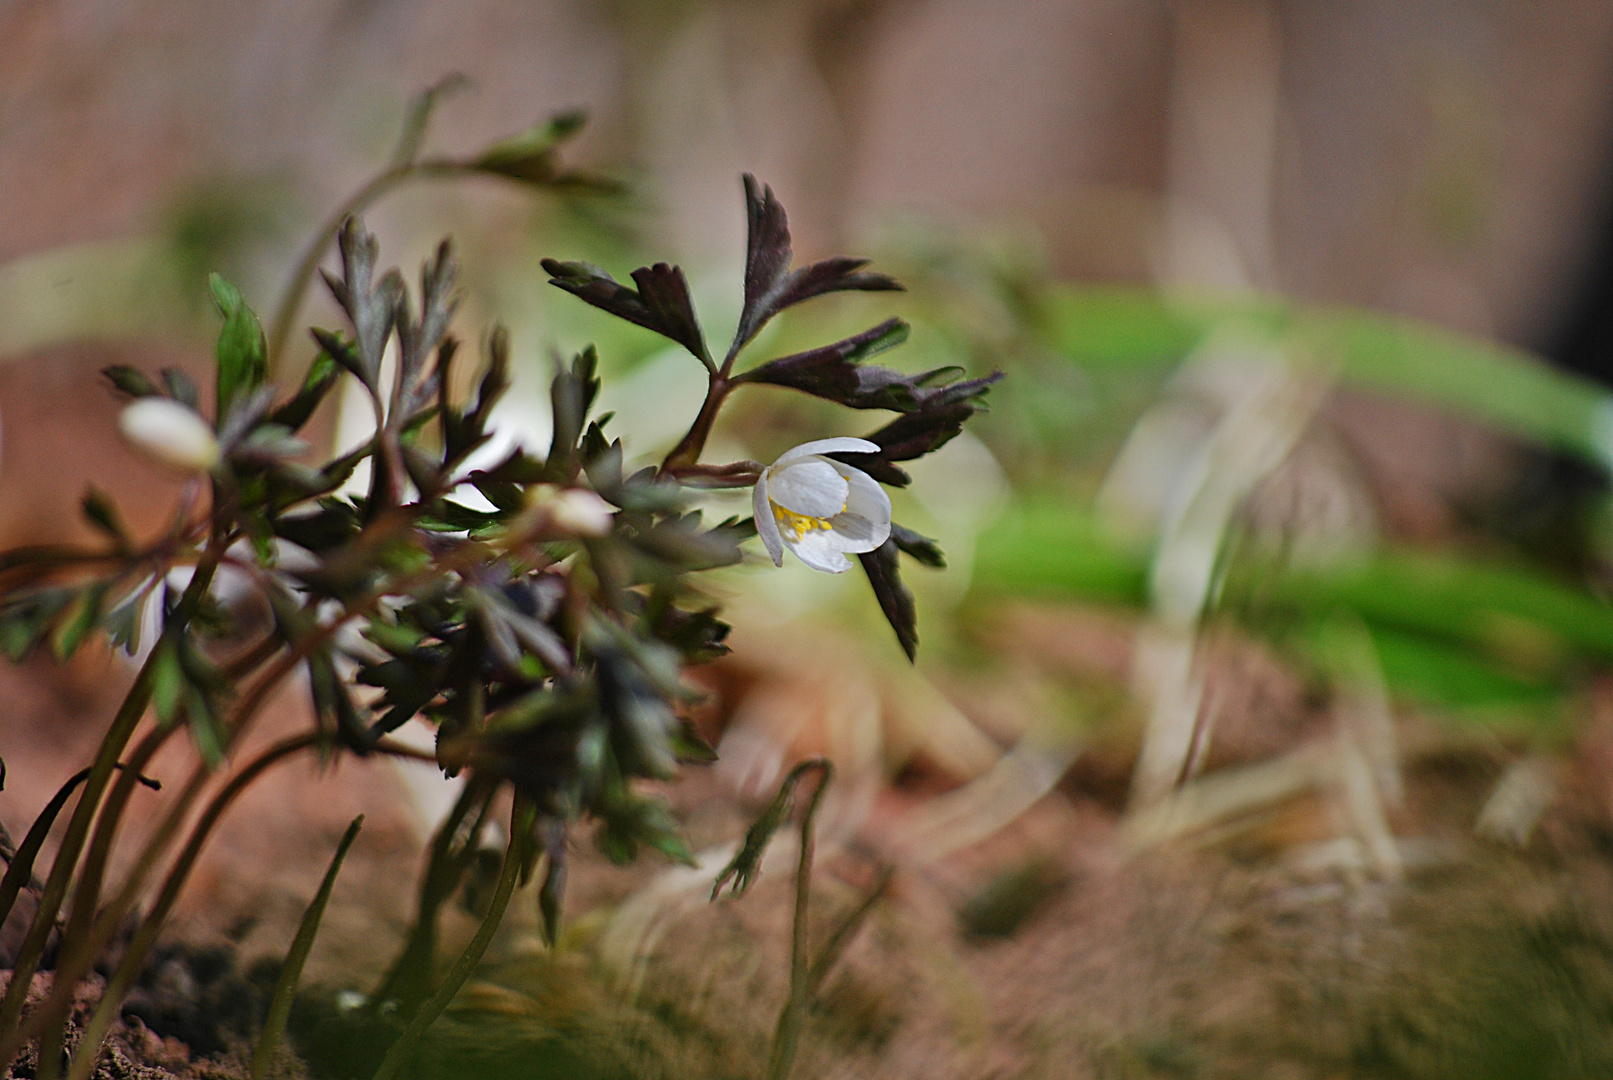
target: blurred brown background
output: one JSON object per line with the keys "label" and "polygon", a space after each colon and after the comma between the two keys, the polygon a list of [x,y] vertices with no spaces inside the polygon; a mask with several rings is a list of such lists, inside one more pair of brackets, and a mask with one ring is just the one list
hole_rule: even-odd
{"label": "blurred brown background", "polygon": [[[441,150],[470,150],[562,107],[585,106],[593,120],[573,158],[635,179],[671,249],[688,264],[732,258],[741,228],[734,176],[749,169],[769,180],[792,209],[804,252],[822,252],[904,209],[1036,229],[1054,269],[1069,277],[1266,286],[1307,298],[1365,304],[1531,344],[1550,340],[1603,217],[1613,80],[1613,4],[1602,2],[1324,2],[1075,0],[633,0],[427,3],[422,0],[307,0],[207,6],[160,0],[16,0],[0,8],[0,262],[66,244],[161,232],[184,206],[230,185],[275,191],[285,211],[265,228],[253,284],[275,287],[299,237],[382,160],[409,95],[450,70],[472,75],[480,89],[445,104],[432,141]],[[524,213],[528,200],[490,184],[469,199],[487,231]],[[424,191],[387,212],[394,230],[424,218],[434,195]]]}

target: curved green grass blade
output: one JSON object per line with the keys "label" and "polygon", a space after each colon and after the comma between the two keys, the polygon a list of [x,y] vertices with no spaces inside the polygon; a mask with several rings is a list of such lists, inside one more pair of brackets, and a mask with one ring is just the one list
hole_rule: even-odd
{"label": "curved green grass blade", "polygon": [[351,823],[344,834],[315,896],[306,910],[274,988],[269,1010],[252,1058],[250,1074],[252,1080],[261,1080],[268,1076],[288,1022],[297,987],[340,868],[363,823],[364,815],[360,814]]}
{"label": "curved green grass blade", "polygon": [[1341,382],[1425,403],[1487,423],[1509,434],[1568,452],[1607,468],[1613,461],[1613,395],[1597,384],[1559,370],[1523,350],[1462,336],[1418,321],[1338,306],[1304,306],[1273,297],[1169,296],[1137,289],[1063,286],[1050,291],[1042,308],[1044,333],[1053,349],[1084,365],[1149,369],[1177,363],[1215,328],[1231,321],[1259,327],[1338,365]]}
{"label": "curved green grass blade", "polygon": [[[1553,714],[1575,675],[1588,661],[1613,659],[1613,608],[1568,582],[1523,565],[1500,565],[1454,555],[1391,549],[1355,564],[1303,572],[1272,570],[1265,575],[1259,614],[1246,625],[1251,632],[1306,646],[1303,627],[1318,625],[1346,610],[1366,624],[1379,648],[1389,688],[1396,696],[1479,718]],[[1074,600],[1141,610],[1148,605],[1150,551],[1114,536],[1087,508],[1067,503],[1029,501],[1016,508],[978,537],[972,586],[976,593]],[[1296,643],[1290,630],[1297,621],[1301,628]]]}

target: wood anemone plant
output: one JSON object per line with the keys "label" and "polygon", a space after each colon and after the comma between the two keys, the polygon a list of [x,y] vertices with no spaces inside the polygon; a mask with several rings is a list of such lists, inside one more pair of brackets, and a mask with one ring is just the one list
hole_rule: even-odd
{"label": "wood anemone plant", "polygon": [[[21,843],[0,884],[0,923],[26,887],[38,905],[0,1005],[0,1069],[37,1040],[39,1076],[85,1078],[211,832],[234,799],[263,772],[294,756],[410,754],[387,736],[415,716],[437,729],[435,761],[462,789],[430,844],[413,927],[368,1007],[398,1033],[376,1075],[390,1078],[478,963],[517,883],[538,873],[547,936],[556,935],[572,824],[591,817],[604,853],[623,862],[647,845],[678,861],[690,858],[666,804],[638,786],[713,755],[682,716],[692,694],[679,680],[683,667],[722,655],[727,628],[694,583],[694,574],[738,562],[756,523],[732,519],[709,526],[691,506],[691,488],[756,484],[759,464],[701,464],[701,449],[732,389],[745,384],[785,386],[849,406],[899,412],[843,463],[888,485],[907,482],[897,463],[931,452],[957,433],[995,377],[959,382],[945,369],[911,377],[864,362],[904,334],[897,321],[851,339],[735,372],[739,351],[778,310],[828,291],[897,287],[856,260],[833,259],[793,271],[783,209],[747,176],[750,238],[741,329],[720,365],[707,352],[680,270],[661,264],[634,272],[636,291],[581,263],[546,263],[561,288],[682,343],[705,365],[711,389],[687,436],[660,465],[626,471],[622,444],[589,415],[600,384],[590,348],[552,378],[553,436],[543,456],[521,448],[476,468],[510,370],[505,332],[487,334],[483,370],[467,400],[454,395],[456,264],[447,241],[425,266],[413,297],[397,271],[377,272],[377,242],[354,217],[339,229],[340,270],[324,278],[349,322],[344,331],[313,330],[320,352],[298,387],[284,393],[268,382],[268,344],[256,316],[230,284],[211,279],[221,319],[211,411],[184,373],[111,368],[105,374],[129,403],[123,428],[134,450],[190,474],[169,525],[150,540],[129,535],[110,497],[92,489],[82,509],[105,540],[98,545],[34,547],[0,554],[0,645],[14,661],[43,646],[64,661],[97,631],[143,660],[92,764],[53,800]],[[445,977],[437,978],[437,917],[474,862],[484,823],[508,805],[508,844],[485,922]],[[184,730],[199,758],[117,881],[107,875],[133,791],[159,748]],[[376,431],[359,446],[314,466],[298,433],[343,378],[355,379],[372,405]],[[934,544],[895,525],[878,547],[859,556],[906,651],[916,646],[912,600],[897,574],[898,550],[939,565]],[[268,698],[295,676],[311,689],[310,727],[244,760],[238,751]],[[265,1029],[276,1039],[350,830],[296,940]],[[76,985],[111,956],[109,981],[69,1063],[63,1051]],[[250,625],[221,596],[221,579],[247,583],[273,617]],[[44,835],[71,802],[58,853],[41,883],[31,877]],[[54,989],[25,1012],[29,984],[57,934]],[[797,1032],[805,1001],[801,972],[784,1031]],[[368,485],[351,486],[361,464],[369,468]],[[387,382],[382,357],[396,350]]]}

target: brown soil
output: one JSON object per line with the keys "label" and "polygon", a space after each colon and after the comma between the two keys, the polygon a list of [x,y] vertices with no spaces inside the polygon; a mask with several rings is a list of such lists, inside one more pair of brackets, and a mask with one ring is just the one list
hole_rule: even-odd
{"label": "brown soil", "polygon": [[[191,1048],[176,1038],[160,1036],[133,1017],[124,1017],[111,1030],[94,1073],[95,1080],[241,1080],[248,1076],[245,1047],[235,1047],[217,1057],[193,1059]],[[86,982],[79,990],[66,1044],[69,1054],[75,1049],[82,1029],[100,998],[103,984],[97,979]],[[3,1076],[32,1080],[38,1069],[37,1049],[29,1047]],[[30,1007],[50,994],[52,975],[46,973],[34,976],[28,999]],[[293,1061],[286,1060],[274,1072],[275,1080],[293,1080],[304,1075]],[[0,993],[9,985],[10,973],[0,971]]]}

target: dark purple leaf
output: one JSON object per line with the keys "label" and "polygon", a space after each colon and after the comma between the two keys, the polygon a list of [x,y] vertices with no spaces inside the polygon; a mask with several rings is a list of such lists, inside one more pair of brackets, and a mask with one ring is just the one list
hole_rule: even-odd
{"label": "dark purple leaf", "polygon": [[600,380],[597,376],[597,354],[590,345],[575,357],[569,369],[559,369],[551,385],[553,431],[545,478],[556,483],[570,484],[575,480],[580,464],[579,440],[584,433],[587,415],[599,390]]}
{"label": "dark purple leaf", "polygon": [[632,276],[639,289],[639,295],[658,325],[651,328],[682,345],[697,357],[709,364],[709,358],[682,269],[662,262],[633,271]]}
{"label": "dark purple leaf", "polygon": [[639,291],[624,285],[599,268],[587,263],[543,259],[542,266],[551,276],[550,283],[609,313],[666,337],[682,345],[705,363],[710,363],[681,269],[661,263],[635,270],[632,275]]}
{"label": "dark purple leaf", "polygon": [[743,178],[747,208],[748,236],[744,306],[738,330],[729,352],[730,360],[779,311],[816,296],[839,291],[900,291],[903,287],[888,275],[861,271],[869,260],[836,256],[791,272],[792,250],[786,214],[769,187],[761,186],[748,173]]}
{"label": "dark purple leaf", "polygon": [[944,556],[938,544],[933,540],[893,522],[891,528],[890,540],[902,551],[923,565],[936,569],[943,569],[946,565]]}
{"label": "dark purple leaf", "polygon": [[461,299],[456,286],[458,269],[450,242],[445,239],[440,244],[434,259],[423,264],[421,274],[421,316],[418,323],[413,320],[406,294],[399,296],[396,321],[400,347],[397,389],[394,400],[393,422],[400,425],[416,413],[429,395],[425,391],[428,380],[427,361],[429,354],[441,342]]}
{"label": "dark purple leaf", "polygon": [[341,279],[321,271],[334,297],[348,315],[354,328],[362,367],[361,379],[374,393],[387,341],[396,320],[399,303],[405,291],[402,278],[394,271],[387,271],[378,284],[374,282],[375,265],[378,255],[378,243],[358,218],[350,216],[344,223],[338,238],[343,267]]}
{"label": "dark purple leaf", "polygon": [[900,579],[898,547],[894,539],[888,539],[879,549],[858,555],[882,610],[910,661],[915,660],[918,641],[916,622],[916,610],[913,596]]}
{"label": "dark purple leaf", "polygon": [[140,398],[159,395],[161,392],[147,375],[135,368],[125,365],[113,365],[102,369],[101,373],[117,392],[132,398]]}
{"label": "dark purple leaf", "polygon": [[867,473],[878,481],[893,486],[906,486],[911,478],[893,463],[919,458],[938,449],[957,435],[966,421],[982,408],[978,400],[1003,376],[999,373],[934,388],[919,388],[922,402],[917,410],[899,417],[865,437],[882,448],[878,453],[837,453],[830,456]]}
{"label": "dark purple leaf", "polygon": [[952,365],[909,376],[893,369],[862,365],[867,359],[902,343],[908,336],[908,325],[894,318],[856,336],[816,349],[773,360],[738,377],[735,381],[777,385],[805,392],[853,408],[877,408],[912,413],[944,388],[928,386],[932,383],[953,378],[963,370]]}
{"label": "dark purple leaf", "polygon": [[329,352],[322,349],[309,368],[302,389],[289,401],[279,407],[270,416],[270,421],[294,432],[300,430],[312,416],[316,409],[336,383],[340,373],[340,367]]}

